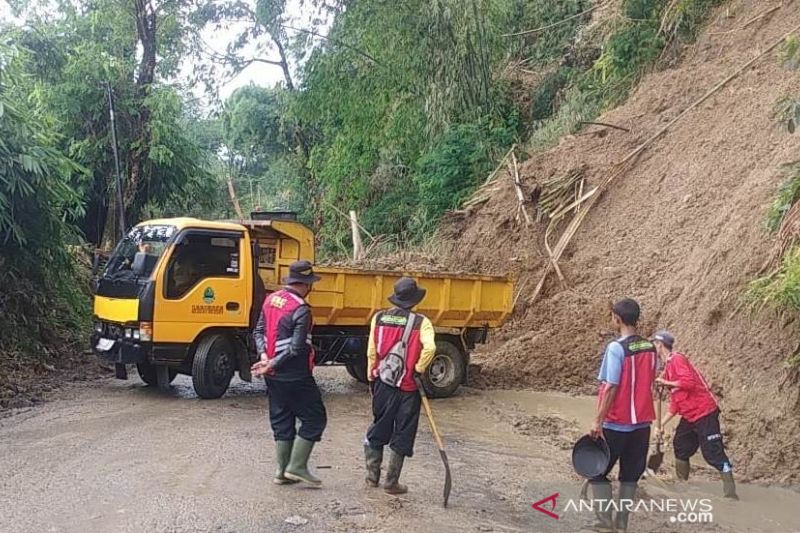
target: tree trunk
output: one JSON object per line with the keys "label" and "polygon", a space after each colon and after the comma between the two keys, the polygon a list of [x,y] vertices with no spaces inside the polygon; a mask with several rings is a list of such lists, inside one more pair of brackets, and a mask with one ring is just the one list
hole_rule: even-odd
{"label": "tree trunk", "polygon": [[150,91],[150,87],[154,80],[157,61],[156,22],[157,15],[156,7],[151,0],[136,0],[136,14],[137,38],[143,52],[138,68],[136,79],[136,93],[138,104],[138,113],[132,124],[132,138],[137,145],[137,149],[129,151],[128,180],[125,189],[124,202],[125,210],[131,217],[135,217],[141,193],[140,187],[147,179],[147,164],[150,149],[149,126],[151,115],[150,109],[144,103]]}

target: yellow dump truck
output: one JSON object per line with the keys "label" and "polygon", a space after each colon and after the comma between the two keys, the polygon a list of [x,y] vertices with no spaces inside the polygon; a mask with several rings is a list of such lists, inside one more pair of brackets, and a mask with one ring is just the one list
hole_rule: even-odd
{"label": "yellow dump truck", "polygon": [[[251,381],[249,369],[256,356],[251,333],[265,295],[279,288],[291,262],[301,259],[315,261],[314,232],[297,221],[293,213],[257,213],[252,220],[230,222],[180,218],[152,220],[138,224],[120,242],[95,280],[93,350],[102,358],[115,364],[117,377],[127,379],[127,365],[135,364],[141,378],[148,384],[165,388],[179,374],[191,375],[196,393],[203,398],[218,398],[224,394],[235,372],[245,381]],[[322,278],[309,296],[315,323],[313,335],[319,365],[344,364],[352,377],[366,382],[366,348],[371,316],[386,305],[394,283],[402,275],[413,276],[428,293],[417,309],[431,318],[436,329],[437,354],[422,382],[433,397],[450,396],[466,379],[470,350],[486,339],[488,329],[498,327],[512,312],[512,281],[506,277],[437,273],[381,271],[331,267],[316,267]]]}

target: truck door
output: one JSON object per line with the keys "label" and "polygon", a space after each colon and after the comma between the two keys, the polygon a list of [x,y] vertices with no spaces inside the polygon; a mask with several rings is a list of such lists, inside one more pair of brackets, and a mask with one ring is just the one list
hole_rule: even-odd
{"label": "truck door", "polygon": [[211,327],[248,327],[250,303],[252,291],[246,274],[249,270],[244,262],[249,259],[250,254],[245,245],[243,232],[222,230],[187,229],[179,234],[160,278],[154,309],[153,340],[157,343],[175,343],[184,345],[193,342],[202,331]]}

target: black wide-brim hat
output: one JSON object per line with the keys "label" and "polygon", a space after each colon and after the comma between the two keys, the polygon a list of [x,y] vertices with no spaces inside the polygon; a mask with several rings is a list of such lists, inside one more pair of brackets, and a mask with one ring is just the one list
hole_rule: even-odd
{"label": "black wide-brim hat", "polygon": [[610,452],[607,442],[602,438],[595,439],[588,435],[584,435],[576,443],[573,448],[572,455],[572,460],[573,466],[576,472],[583,477],[590,479],[601,475],[605,473],[608,467],[610,460]]}
{"label": "black wide-brim hat", "polygon": [[422,301],[426,294],[426,289],[418,287],[414,279],[407,277],[402,277],[394,284],[394,293],[387,298],[390,302],[400,308],[407,309],[413,307]]}
{"label": "black wide-brim hat", "polygon": [[313,272],[313,267],[312,263],[306,260],[300,260],[292,263],[289,267],[289,275],[283,279],[285,284],[303,284],[310,285],[320,280],[321,278]]}

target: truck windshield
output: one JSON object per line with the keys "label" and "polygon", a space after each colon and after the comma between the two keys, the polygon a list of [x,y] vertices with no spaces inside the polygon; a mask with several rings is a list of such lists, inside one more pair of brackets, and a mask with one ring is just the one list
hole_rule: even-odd
{"label": "truck windshield", "polygon": [[134,257],[137,252],[143,252],[149,256],[145,262],[144,278],[149,276],[166,248],[168,242],[176,230],[175,226],[167,225],[140,225],[133,228],[123,240],[117,246],[109,260],[105,272],[105,276],[112,277],[130,275]]}

